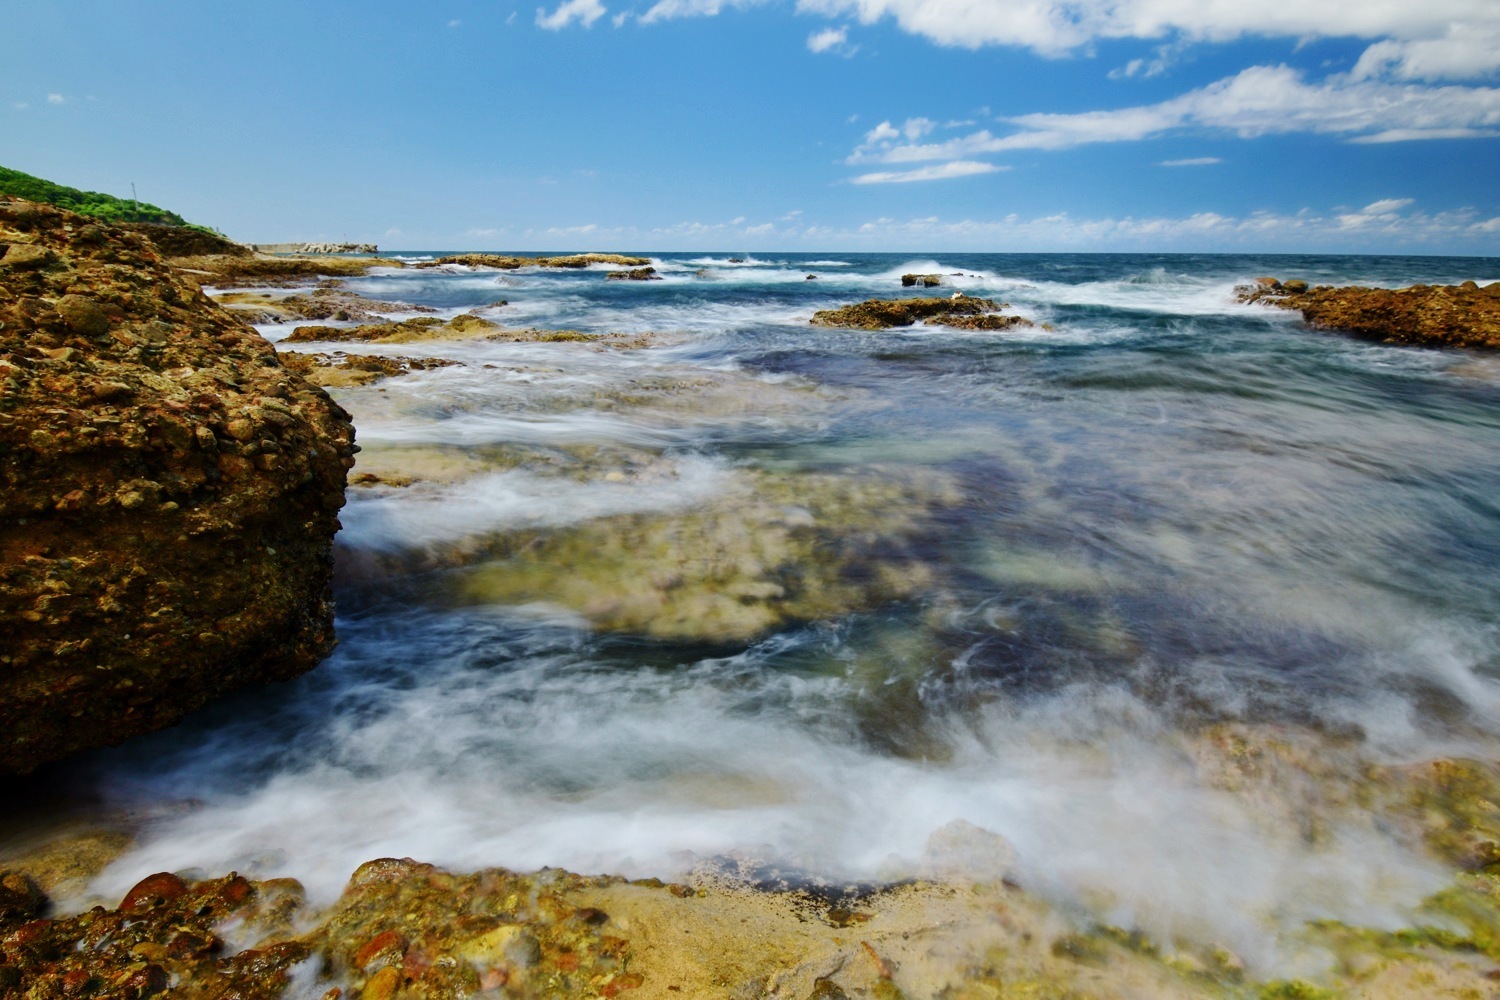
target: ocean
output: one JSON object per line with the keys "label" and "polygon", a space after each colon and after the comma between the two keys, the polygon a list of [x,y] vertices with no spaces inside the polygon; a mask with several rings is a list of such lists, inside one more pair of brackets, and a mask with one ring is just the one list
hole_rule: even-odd
{"label": "ocean", "polygon": [[[786,879],[896,881],[931,872],[944,832],[976,827],[1005,839],[1010,877],[1080,920],[1141,929],[1159,938],[1222,942],[1263,970],[1286,962],[1288,934],[1315,918],[1395,928],[1452,875],[1379,810],[1379,774],[1438,757],[1500,757],[1500,359],[1384,345],[1308,330],[1294,313],[1234,303],[1234,287],[1263,275],[1320,283],[1390,285],[1500,281],[1500,260],[1478,258],[1107,254],[653,254],[660,281],[607,281],[602,270],[388,269],[346,282],[348,290],[455,314],[473,309],[501,324],[624,336],[611,341],[295,345],[299,349],[438,357],[458,363],[333,393],[354,416],[361,450],[337,548],[338,649],[303,679],[218,704],[176,727],[58,769],[75,800],[131,819],[139,838],[88,890],[107,900],[159,869],[298,877],[316,900],[331,901],[361,861],[407,855],[456,870],[496,865],[663,877],[714,864]],[[810,326],[812,312],[862,300],[960,292],[994,299],[1036,325],[986,333],[927,326],[872,332]],[[902,273],[941,274],[938,288],[902,289]],[[982,878],[991,857],[958,858]]]}

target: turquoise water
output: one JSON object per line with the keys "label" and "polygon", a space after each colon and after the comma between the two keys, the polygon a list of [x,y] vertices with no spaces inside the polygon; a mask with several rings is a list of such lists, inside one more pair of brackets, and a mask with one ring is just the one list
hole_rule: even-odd
{"label": "turquoise water", "polygon": [[[662,282],[606,281],[600,271],[391,270],[348,282],[364,294],[527,326],[656,337],[649,347],[459,341],[360,349],[461,363],[335,394],[356,418],[363,469],[407,471],[416,482],[351,489],[339,551],[340,648],[314,673],[72,767],[67,778],[87,793],[144,817],[143,838],[95,887],[107,895],[162,867],[295,875],[328,899],[362,860],[405,854],[453,867],[546,865],[661,877],[724,854],[841,878],[897,878],[922,871],[927,837],[957,819],[1000,833],[1017,848],[1020,881],[1084,917],[1231,943],[1253,961],[1274,964],[1283,930],[1320,915],[1392,924],[1446,877],[1400,835],[1348,805],[1368,766],[1457,754],[1496,758],[1500,684],[1500,361],[1479,355],[1389,347],[1306,330],[1295,315],[1233,303],[1233,286],[1259,276],[1387,285],[1500,280],[1500,260],[1420,257],[1061,255],[789,255],[653,254]],[[902,291],[902,272],[943,273],[942,288],[997,299],[1038,325],[990,334],[923,327],[872,333],[809,326],[812,311]],[[1210,760],[1227,733],[1281,740],[1309,759],[1247,792],[1227,786]]]}

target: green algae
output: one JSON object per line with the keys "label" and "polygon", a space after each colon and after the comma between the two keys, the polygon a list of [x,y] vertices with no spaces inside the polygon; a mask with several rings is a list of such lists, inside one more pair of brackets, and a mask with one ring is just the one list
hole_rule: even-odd
{"label": "green algae", "polygon": [[601,518],[562,530],[515,533],[496,540],[493,558],[465,575],[459,589],[468,600],[490,603],[552,602],[580,614],[597,628],[667,639],[719,642],[744,641],[791,622],[821,620],[922,592],[934,578],[922,540],[932,514],[957,498],[947,478],[894,471],[884,475],[748,474],[747,488],[685,512],[668,515],[635,514]]}

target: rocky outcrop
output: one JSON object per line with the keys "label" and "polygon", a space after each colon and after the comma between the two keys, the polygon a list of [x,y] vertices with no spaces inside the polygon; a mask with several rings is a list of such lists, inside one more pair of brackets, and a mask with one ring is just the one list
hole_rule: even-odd
{"label": "rocky outcrop", "polygon": [[942,276],[937,274],[913,274],[902,274],[901,281],[903,287],[911,287],[915,286],[926,287],[936,287],[942,284]]}
{"label": "rocky outcrop", "polygon": [[613,271],[607,274],[607,279],[612,280],[646,281],[663,280],[656,272],[654,267],[645,267],[627,270]]}
{"label": "rocky outcrop", "polygon": [[942,325],[975,330],[995,330],[1032,324],[1022,317],[998,315],[1003,306],[991,300],[955,294],[952,298],[914,298],[895,300],[872,299],[855,305],[815,313],[811,321],[813,325],[871,330],[910,326],[920,321],[930,325]]}
{"label": "rocky outcrop", "polygon": [[1284,282],[1265,276],[1236,290],[1238,302],[1263,304],[1300,311],[1305,321],[1313,328],[1343,332],[1360,338],[1395,344],[1441,347],[1500,349],[1500,281],[1482,287],[1471,281],[1455,286],[1416,285],[1402,289],[1320,286],[1310,288],[1306,282],[1294,280]]}
{"label": "rocky outcrop", "polygon": [[508,270],[531,267],[579,269],[595,264],[609,264],[627,267],[639,267],[651,264],[649,258],[599,253],[584,253],[570,255],[546,257],[534,257],[488,254],[467,254],[447,256],[417,264],[417,267],[428,268],[454,264],[472,267],[484,267]]}
{"label": "rocky outcrop", "polygon": [[235,242],[213,232],[201,228],[189,226],[172,226],[149,223],[120,223],[120,228],[145,236],[160,255],[168,257],[180,257],[200,255],[223,255],[233,257],[253,257],[253,248]]}
{"label": "rocky outcrop", "polygon": [[332,646],[331,543],[354,449],[349,416],[322,392],[282,366],[273,347],[165,264],[145,238],[50,207],[0,198],[0,622],[0,732],[0,772],[25,772],[46,761],[171,724],[214,697],[249,685],[292,677],[316,665]]}
{"label": "rocky outcrop", "polygon": [[341,388],[365,385],[391,377],[403,376],[412,372],[463,365],[459,362],[445,359],[310,353],[286,352],[280,356],[284,366],[300,375],[313,385],[329,388]]}
{"label": "rocky outcrop", "polygon": [[170,264],[205,284],[249,286],[301,285],[311,278],[334,276],[361,276],[374,267],[404,267],[401,261],[385,258],[328,256],[294,257],[202,255],[171,258]]}

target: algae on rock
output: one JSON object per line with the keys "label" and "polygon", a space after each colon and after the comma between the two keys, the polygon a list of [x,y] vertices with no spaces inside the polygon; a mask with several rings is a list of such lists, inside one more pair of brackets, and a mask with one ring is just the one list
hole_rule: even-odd
{"label": "algae on rock", "polygon": [[490,542],[491,557],[462,577],[461,592],[470,600],[494,603],[551,602],[575,611],[599,628],[668,639],[719,642],[746,641],[790,622],[821,620],[920,593],[933,579],[927,542],[933,514],[958,498],[953,484],[941,474],[879,469],[876,476],[750,473],[746,487],[678,514],[633,514],[605,517],[562,529],[511,533]]}

